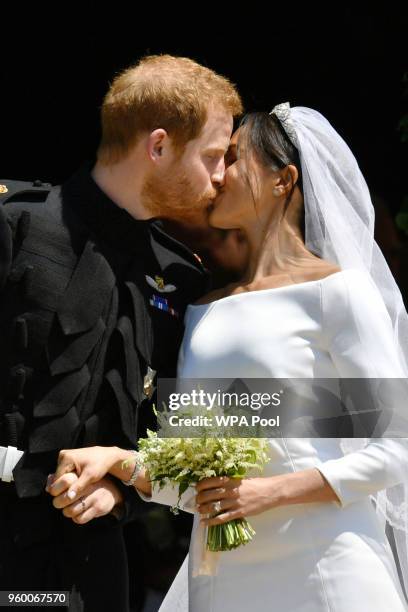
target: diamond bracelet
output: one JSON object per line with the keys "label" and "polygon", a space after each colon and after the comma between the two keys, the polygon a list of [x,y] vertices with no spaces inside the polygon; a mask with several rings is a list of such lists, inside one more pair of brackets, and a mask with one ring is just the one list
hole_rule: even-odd
{"label": "diamond bracelet", "polygon": [[134,486],[134,485],[141,470],[143,469],[144,465],[143,460],[140,453],[138,451],[134,450],[130,450],[135,457],[135,466],[131,476],[129,480],[123,480],[121,481],[124,485],[129,486]]}

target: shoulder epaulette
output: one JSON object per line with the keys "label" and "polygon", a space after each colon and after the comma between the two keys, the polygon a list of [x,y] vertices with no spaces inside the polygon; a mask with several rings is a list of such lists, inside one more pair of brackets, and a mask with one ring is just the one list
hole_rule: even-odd
{"label": "shoulder epaulette", "polygon": [[5,179],[0,179],[0,204],[4,204],[12,198],[18,195],[24,196],[28,194],[38,194],[42,192],[47,193],[51,190],[52,186],[50,183],[46,183],[38,180],[32,182],[30,181],[11,180]]}

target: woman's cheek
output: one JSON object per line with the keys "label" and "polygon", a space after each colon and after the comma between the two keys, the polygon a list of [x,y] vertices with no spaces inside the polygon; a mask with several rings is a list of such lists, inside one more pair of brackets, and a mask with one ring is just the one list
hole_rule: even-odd
{"label": "woman's cheek", "polygon": [[[216,227],[223,227],[225,221],[229,220],[231,216],[231,210],[228,205],[228,199],[225,200],[221,203],[217,204],[210,214],[209,217],[209,221],[210,225],[214,225]],[[228,229],[227,227],[223,229]]]}

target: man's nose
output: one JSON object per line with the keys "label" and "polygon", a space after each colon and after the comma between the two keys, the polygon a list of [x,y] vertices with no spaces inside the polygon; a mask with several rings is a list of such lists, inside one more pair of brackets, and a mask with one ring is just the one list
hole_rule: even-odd
{"label": "man's nose", "polygon": [[217,167],[211,178],[213,185],[215,185],[220,188],[224,186],[225,182],[225,173],[226,169],[225,166],[225,162],[223,159]]}

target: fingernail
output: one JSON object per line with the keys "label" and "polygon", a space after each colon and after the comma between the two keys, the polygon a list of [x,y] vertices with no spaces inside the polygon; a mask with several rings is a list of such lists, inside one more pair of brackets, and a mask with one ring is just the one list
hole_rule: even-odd
{"label": "fingernail", "polygon": [[67,497],[72,500],[76,497],[76,492],[72,490],[67,493]]}

